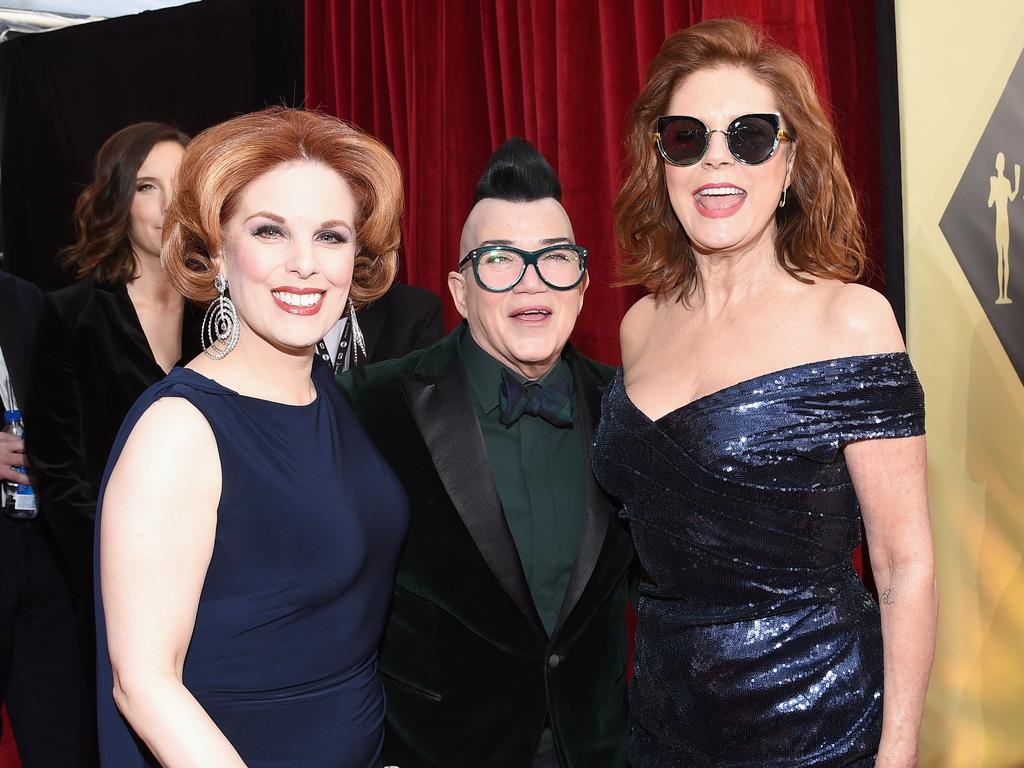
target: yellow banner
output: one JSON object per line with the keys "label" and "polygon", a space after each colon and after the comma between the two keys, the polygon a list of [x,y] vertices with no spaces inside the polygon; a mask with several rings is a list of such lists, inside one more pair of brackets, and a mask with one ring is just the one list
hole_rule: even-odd
{"label": "yellow banner", "polygon": [[1024,382],[1024,190],[1020,176],[1024,161],[1024,1],[896,0],[906,260],[908,345],[926,392],[931,507],[940,595],[939,638],[922,733],[919,768],[1021,768],[1024,764]]}

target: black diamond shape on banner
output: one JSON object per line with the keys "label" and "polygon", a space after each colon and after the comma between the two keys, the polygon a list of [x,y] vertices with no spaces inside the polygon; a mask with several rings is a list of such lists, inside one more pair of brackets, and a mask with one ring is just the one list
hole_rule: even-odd
{"label": "black diamond shape on banner", "polygon": [[[1019,181],[1024,164],[1024,55],[1023,51],[940,221],[940,228],[1021,380],[1024,384],[1024,181]],[[955,111],[935,116],[932,130],[956,132],[946,121],[956,120]],[[938,156],[932,162],[943,162]]]}

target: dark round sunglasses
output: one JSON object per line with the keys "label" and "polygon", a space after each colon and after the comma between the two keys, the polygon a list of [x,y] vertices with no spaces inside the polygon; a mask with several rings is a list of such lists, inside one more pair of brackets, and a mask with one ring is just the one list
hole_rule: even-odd
{"label": "dark round sunglasses", "polygon": [[542,282],[550,288],[559,291],[571,290],[581,283],[586,268],[587,248],[573,244],[556,244],[533,251],[527,251],[507,245],[482,247],[472,250],[459,261],[459,271],[471,262],[476,281],[481,288],[496,293],[512,290],[524,277],[529,266],[533,265]]}
{"label": "dark round sunglasses", "polygon": [[701,120],[690,116],[660,116],[657,122],[657,131],[653,136],[660,154],[668,163],[678,166],[690,166],[700,161],[707,151],[711,133],[721,133],[725,135],[729,152],[741,163],[747,165],[758,165],[765,162],[773,156],[782,140],[793,140],[781,127],[781,117],[777,112],[745,115],[735,118],[726,130],[709,130]]}

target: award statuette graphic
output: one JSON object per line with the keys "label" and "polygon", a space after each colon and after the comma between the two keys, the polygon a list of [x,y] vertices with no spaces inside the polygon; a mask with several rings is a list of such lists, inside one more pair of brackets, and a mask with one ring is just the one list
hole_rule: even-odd
{"label": "award statuette graphic", "polygon": [[[1014,368],[1020,381],[1024,383],[1024,232],[1024,195],[1020,189],[1021,169],[1024,158],[1024,55],[1022,50],[981,136],[941,217],[940,228]],[[1013,180],[1007,171],[1012,167]]]}
{"label": "award statuette graphic", "polygon": [[995,206],[995,239],[997,255],[997,269],[998,293],[995,304],[1008,304],[1013,302],[1008,295],[1010,261],[1009,260],[1010,232],[1009,219],[1009,204],[1017,198],[1019,192],[1021,168],[1019,164],[1014,164],[1014,184],[1011,190],[1009,181],[1003,174],[1005,167],[1005,156],[1002,151],[996,155],[995,166],[997,175],[990,178],[990,190],[988,204],[990,208]]}

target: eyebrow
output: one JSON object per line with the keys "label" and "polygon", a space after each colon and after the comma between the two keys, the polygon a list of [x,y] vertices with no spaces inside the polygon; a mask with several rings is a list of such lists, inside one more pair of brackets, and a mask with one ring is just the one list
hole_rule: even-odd
{"label": "eyebrow", "polygon": [[281,224],[285,224],[285,219],[279,215],[264,211],[260,211],[252,214],[246,218],[247,221],[258,217],[264,217]]}
{"label": "eyebrow", "polygon": [[332,227],[342,226],[349,229],[352,229],[351,225],[347,222],[343,220],[339,219],[332,219],[321,223],[319,228],[334,228]]}
{"label": "eyebrow", "polygon": [[[279,215],[266,211],[260,211],[252,214],[246,218],[246,221],[259,217],[267,218],[279,224],[286,224],[285,218]],[[349,223],[341,219],[331,219],[321,223],[318,228],[324,229],[338,226],[342,226],[351,230],[353,229]]]}
{"label": "eyebrow", "polygon": [[[563,236],[544,238],[536,241],[542,245],[548,245],[564,243],[573,243],[570,238]],[[502,239],[492,239],[481,242],[479,247],[508,245],[509,246],[515,245],[512,240]]]}

